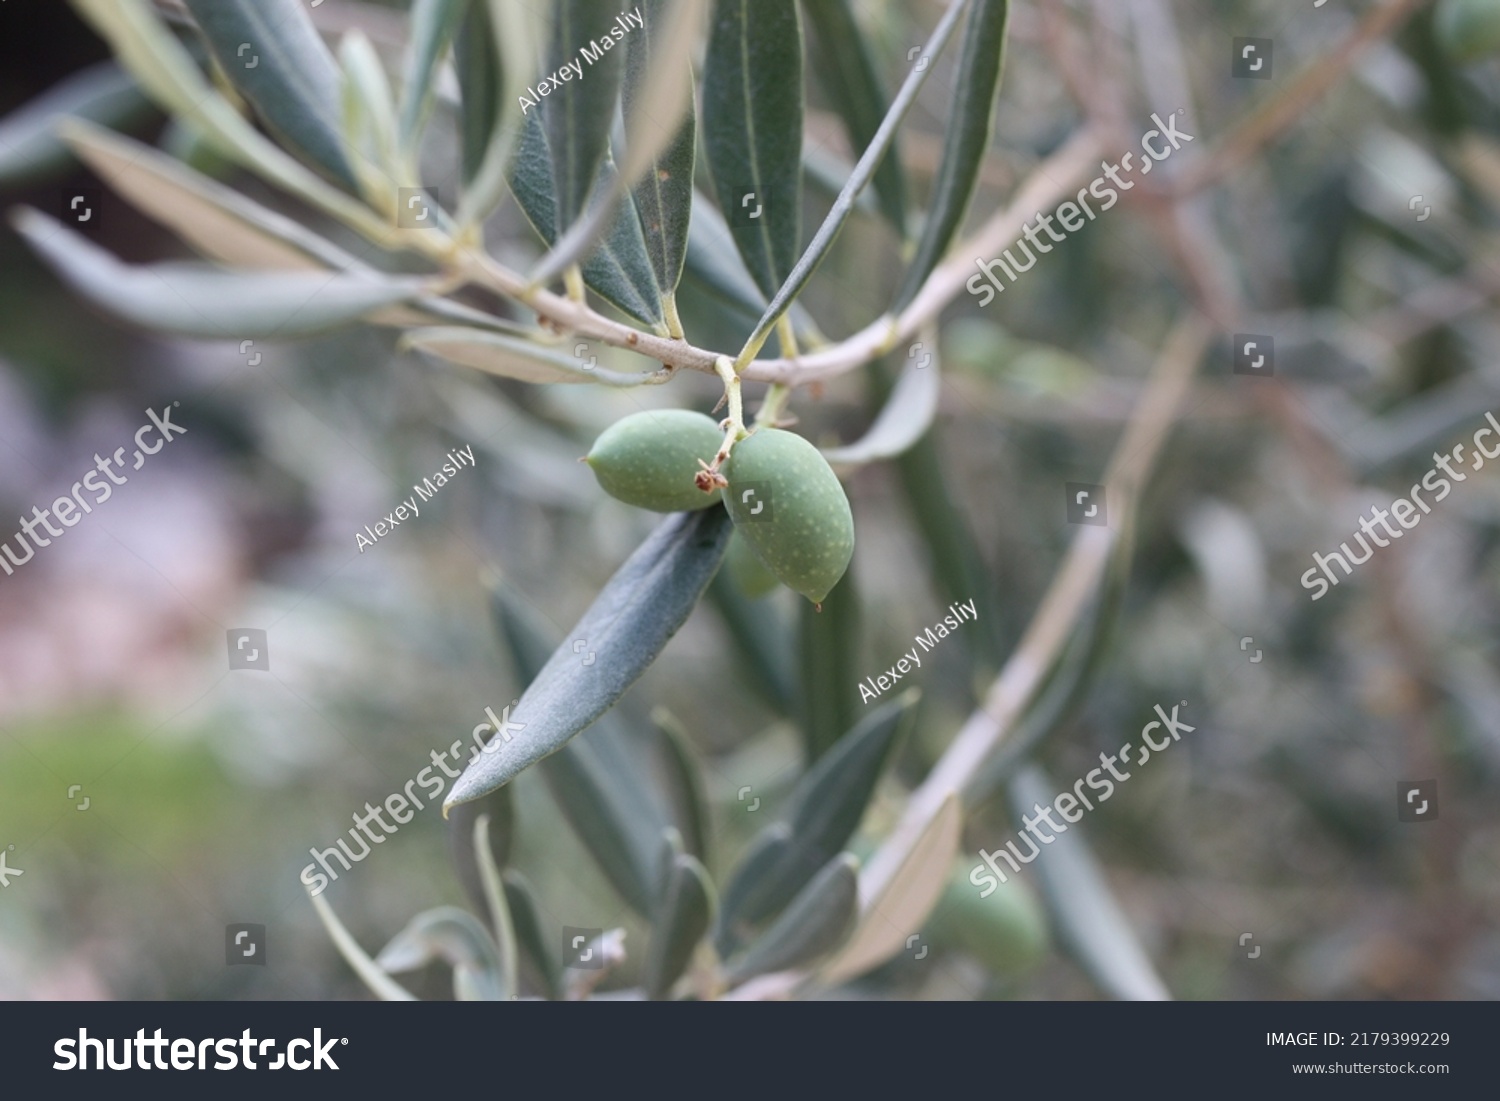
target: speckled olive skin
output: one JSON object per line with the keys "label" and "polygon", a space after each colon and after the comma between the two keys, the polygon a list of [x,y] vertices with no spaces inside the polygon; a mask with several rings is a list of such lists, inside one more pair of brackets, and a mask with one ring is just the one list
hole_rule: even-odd
{"label": "speckled olive skin", "polygon": [[[848,500],[834,472],[818,450],[803,438],[787,431],[762,428],[736,443],[721,471],[729,484],[723,495],[738,534],[744,537],[768,567],[786,586],[820,604],[847,570],[854,548],[854,525]],[[759,514],[754,508],[764,502]]]}
{"label": "speckled olive skin", "polygon": [[687,410],[659,410],[635,413],[613,424],[599,436],[586,459],[604,491],[627,504],[658,512],[695,511],[717,504],[721,498],[720,490],[705,493],[694,484],[700,461],[711,463],[723,440],[723,432],[709,416]]}

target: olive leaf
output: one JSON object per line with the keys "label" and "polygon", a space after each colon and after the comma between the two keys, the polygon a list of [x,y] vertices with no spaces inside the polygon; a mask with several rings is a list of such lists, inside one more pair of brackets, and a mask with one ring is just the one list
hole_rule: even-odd
{"label": "olive leaf", "polygon": [[[561,83],[552,83],[550,91],[535,108],[544,127],[553,183],[554,223],[559,234],[571,227],[583,211],[606,154],[620,88],[623,55],[615,53],[609,31],[619,9],[614,0],[554,0],[552,32],[544,70],[546,74],[560,73],[569,66],[576,66]],[[591,62],[582,52],[586,48],[599,57]]]}
{"label": "olive leaf", "polygon": [[[846,0],[802,0],[812,26],[819,64],[814,67],[822,84],[844,124],[851,145],[857,154],[865,149],[875,136],[887,110],[887,99],[878,76],[871,48]],[[905,186],[898,146],[895,139],[877,167],[873,183],[882,211],[898,234],[905,236],[906,220]]]}
{"label": "olive leaf", "polygon": [[916,444],[931,426],[936,415],[941,388],[936,328],[929,326],[923,333],[923,339],[909,350],[905,367],[880,412],[864,436],[854,443],[840,447],[823,449],[824,458],[833,465],[856,466],[900,455]]}
{"label": "olive leaf", "polygon": [[844,853],[831,859],[792,900],[780,918],[728,970],[728,980],[737,984],[757,975],[786,969],[811,962],[839,947],[850,933],[858,915],[858,861],[852,854]]}
{"label": "olive leaf", "polygon": [[780,910],[832,856],[842,849],[857,828],[902,729],[921,693],[914,689],[872,711],[828,751],[796,785],[785,821],[775,823],[758,837],[724,889],[715,941],[722,955],[728,955],[747,930]]}
{"label": "olive leaf", "polygon": [[696,123],[694,114],[690,67],[685,50],[676,50],[666,38],[670,25],[665,18],[665,0],[647,0],[641,9],[646,24],[628,43],[623,99],[627,119],[639,113],[649,118],[660,111],[648,101],[649,81],[654,66],[679,66],[687,81],[684,120],[633,187],[636,209],[659,288],[664,295],[672,295],[678,285],[685,260],[693,192]]}
{"label": "olive leaf", "polygon": [[795,0],[717,0],[711,24],[702,88],[705,152],[722,208],[730,220],[733,239],[752,277],[768,299],[790,274],[797,257],[800,234],[800,192],[804,102],[801,22]]}
{"label": "olive leaf", "polygon": [[628,904],[644,916],[651,913],[658,876],[660,830],[666,827],[665,819],[638,814],[639,801],[631,801],[629,787],[614,769],[607,766],[597,744],[576,738],[539,762],[539,769],[562,812],[613,887]]}
{"label": "olive leaf", "polygon": [[[535,80],[546,36],[545,5],[514,2],[510,0],[471,0],[473,7],[486,9],[465,22],[459,44],[461,66],[467,65],[470,79],[463,87],[481,98],[487,88],[492,94],[487,111],[478,99],[465,106],[466,149],[473,140],[473,160],[466,152],[464,177],[466,185],[455,218],[461,227],[470,228],[482,222],[502,200],[508,183],[512,148],[531,112],[524,103],[528,82]],[[488,34],[489,48],[483,47],[477,36]]]}
{"label": "olive leaf", "polygon": [[973,9],[967,26],[941,163],[923,233],[890,311],[899,314],[916,296],[934,267],[940,262],[961,225],[975,189],[982,161],[989,147],[1003,63],[1009,4],[1008,0],[973,0]]}
{"label": "olive leaf", "polygon": [[[795,657],[790,628],[774,608],[754,602],[740,591],[726,570],[717,575],[710,587],[709,598],[728,630],[750,684],[773,709],[782,714],[790,714],[796,702],[793,668]],[[743,549],[753,557],[753,551],[746,545]]]}
{"label": "olive leaf", "polygon": [[388,78],[373,45],[364,33],[356,29],[345,35],[340,44],[339,59],[342,69],[342,129],[347,149],[363,155],[355,160],[354,169],[364,195],[378,208],[385,208],[394,200],[397,186],[407,182],[397,164],[397,134],[396,107]]}
{"label": "olive leaf", "polygon": [[310,900],[319,919],[340,954],[372,992],[384,1001],[414,1001],[416,997],[392,979],[386,971],[371,958],[348,931],[327,901],[318,894],[309,893]]}
{"label": "olive leaf", "polygon": [[820,981],[834,986],[863,974],[891,958],[906,947],[910,933],[917,932],[942,897],[949,880],[952,863],[961,840],[963,817],[957,794],[949,794],[877,897],[862,901],[859,924],[836,956],[824,964],[818,975]]}
{"label": "olive leaf", "polygon": [[[116,56],[154,100],[198,132],[218,152],[348,224],[375,241],[390,241],[394,231],[365,205],[323,179],[257,131],[203,77],[188,52],[165,27],[145,0],[73,0],[74,5],[109,43]],[[337,102],[336,91],[329,100],[330,109]]]}
{"label": "olive leaf", "polygon": [[426,278],[385,276],[369,272],[261,272],[226,270],[201,264],[168,263],[134,266],[125,264],[55,220],[30,208],[18,208],[11,216],[12,224],[34,249],[78,293],[102,309],[131,323],[158,330],[209,339],[235,339],[300,336],[329,329],[358,319],[385,306],[418,298],[430,284]]}
{"label": "olive leaf", "polygon": [[[1035,862],[1034,872],[1061,941],[1068,947],[1081,966],[1108,996],[1123,1000],[1165,1000],[1170,997],[1108,885],[1079,826],[1074,825],[1065,834],[1059,833],[1042,859]],[[1040,766],[1030,766],[1016,775],[1008,786],[1008,798],[1016,819],[1034,805],[1049,804],[1058,790]]]}
{"label": "olive leaf", "polygon": [[[140,211],[170,229],[205,256],[242,268],[297,269],[373,272],[370,267],[316,233],[150,147],[78,120],[69,120],[59,127],[63,138],[83,162]],[[431,295],[421,295],[407,305],[389,306],[364,318],[371,323],[398,325],[426,325],[438,319],[499,330],[521,331],[518,326],[468,306]]]}
{"label": "olive leaf", "polygon": [[282,143],[350,189],[356,186],[356,178],[344,151],[336,106],[340,101],[338,67],[300,0],[184,0],[217,62],[235,89],[249,102]]}
{"label": "olive leaf", "polygon": [[517,871],[508,869],[502,875],[506,904],[511,916],[512,926],[523,964],[531,969],[527,974],[532,976],[545,997],[556,1000],[562,996],[562,966],[553,951],[551,939],[543,933],[544,928],[535,894],[527,881]]}
{"label": "olive leaf", "polygon": [[452,967],[455,997],[459,1000],[501,1001],[510,999],[495,945],[482,925],[468,911],[446,905],[419,913],[382,949],[374,962],[389,974],[417,970],[438,958]]}
{"label": "olive leaf", "polygon": [[[875,173],[877,166],[895,137],[896,129],[913,104],[930,71],[930,66],[918,66],[910,72],[874,135],[811,241],[774,294],[770,303],[748,339],[740,355],[742,361],[757,354],[773,327],[795,301],[831,248],[854,209],[861,193]],[[935,28],[924,48],[929,57],[939,54],[953,33],[968,0],[950,0],[949,7]]]}
{"label": "olive leaf", "polygon": [[[930,557],[931,567],[939,594],[945,602],[974,600],[980,616],[962,628],[981,662],[993,669],[998,668],[1001,656],[1010,648],[1006,633],[1010,612],[996,597],[995,573],[986,563],[962,511],[955,505],[949,483],[950,473],[931,429],[896,458],[903,494]],[[873,361],[869,374],[873,399],[888,406],[893,389],[886,360]]]}
{"label": "olive leaf", "polygon": [[685,971],[697,946],[711,925],[715,903],[713,886],[706,870],[696,857],[686,853],[675,853],[667,866],[666,883],[654,915],[652,934],[644,966],[642,983],[648,998],[655,1000],[665,997],[674,983]]}
{"label": "olive leaf", "polygon": [[[632,200],[626,198],[619,206],[607,232],[581,265],[584,282],[594,291],[632,317],[666,333],[660,295]],[[557,240],[554,200],[555,187],[548,135],[539,115],[533,112],[524,126],[512,170],[511,185],[525,216],[549,247]],[[609,190],[615,172],[613,161],[607,152],[598,168],[598,188],[601,194]]]}
{"label": "olive leaf", "polygon": [[398,114],[398,139],[403,155],[409,159],[415,158],[423,125],[431,108],[440,64],[454,38],[458,26],[476,10],[483,12],[483,4],[471,4],[470,0],[414,0],[411,8],[409,40],[403,72],[401,99]]}
{"label": "olive leaf", "polygon": [[440,326],[411,330],[402,336],[400,346],[404,349],[414,349],[456,363],[500,376],[535,383],[592,383],[624,387],[640,385],[655,378],[655,373],[621,373],[589,366],[579,358],[567,356],[545,345],[497,332],[458,326]]}
{"label": "olive leaf", "polygon": [[778,870],[784,866],[793,852],[792,830],[789,823],[778,821],[763,829],[749,844],[723,889],[714,936],[715,946],[721,956],[728,956],[751,930],[751,921],[741,918],[742,914],[763,913],[770,908],[762,901],[778,879]]}
{"label": "olive leaf", "polygon": [[501,869],[508,863],[515,836],[514,820],[515,814],[511,789],[505,788],[481,799],[454,809],[447,819],[448,850],[459,880],[469,898],[480,912],[489,904],[481,866],[481,854],[475,844],[475,827],[479,819],[487,818],[486,841],[490,848],[490,856]]}
{"label": "olive leaf", "polygon": [[855,724],[860,701],[858,665],[861,651],[860,598],[855,576],[851,571],[826,597],[820,609],[805,601],[799,609],[798,668],[799,672],[798,717],[807,764],[815,762]]}
{"label": "olive leaf", "polygon": [[87,119],[105,125],[123,126],[146,114],[150,105],[135,80],[111,60],[82,69],[0,119],[0,185],[11,186],[37,179],[69,164],[68,147],[60,140],[56,129],[61,119]]}
{"label": "olive leaf", "polygon": [[467,0],[461,27],[455,32],[454,61],[460,92],[460,130],[462,173],[465,184],[469,184],[479,172],[497,129],[501,110],[500,97],[504,81],[502,62],[490,25],[489,5],[481,0]]}
{"label": "olive leaf", "polygon": [[[605,715],[589,730],[540,763],[541,773],[562,811],[606,877],[625,900],[643,914],[649,913],[655,895],[662,833],[669,828],[665,809],[650,789],[637,764],[635,749],[615,716]],[[557,644],[542,620],[503,579],[490,587],[491,617],[506,644],[520,680],[530,683],[538,679]],[[582,664],[578,655],[569,649],[575,663]]]}
{"label": "olive leaf", "polygon": [[356,265],[351,256],[297,222],[258,203],[149,146],[81,120],[71,119],[59,126],[59,133],[80,159],[119,194],[151,218],[174,231],[202,254],[223,262],[249,268],[344,269]]}
{"label": "olive leaf", "polygon": [[709,818],[700,764],[687,733],[677,719],[662,706],[651,711],[652,724],[657,735],[656,745],[677,825],[687,852],[701,860],[708,859]]}

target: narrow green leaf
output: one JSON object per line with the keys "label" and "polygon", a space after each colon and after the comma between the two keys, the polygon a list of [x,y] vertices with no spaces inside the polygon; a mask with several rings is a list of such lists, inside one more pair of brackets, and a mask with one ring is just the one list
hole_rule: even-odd
{"label": "narrow green leaf", "polygon": [[282,143],[347,187],[356,187],[355,175],[343,149],[336,106],[340,101],[340,79],[335,61],[314,27],[307,8],[298,0],[184,0],[216,60],[235,89],[249,102]]}
{"label": "narrow green leaf", "polygon": [[[1171,996],[1156,972],[1109,887],[1079,826],[1073,826],[1064,834],[1059,832],[1031,866],[1060,937],[1079,963],[1108,996],[1123,1000],[1167,1000]],[[1047,805],[1058,791],[1041,767],[1031,766],[1016,775],[1009,785],[1009,800],[1016,820],[1036,804]]]}
{"label": "narrow green leaf", "polygon": [[966,214],[990,140],[1003,63],[1009,0],[975,0],[966,31],[941,163],[922,237],[890,312],[899,314],[916,296],[934,267],[941,261]]}
{"label": "narrow green leaf", "polygon": [[553,950],[551,937],[545,933],[534,891],[526,880],[515,870],[507,870],[502,875],[506,901],[523,966],[529,968],[528,975],[547,999],[558,1000],[562,993],[562,966]]}
{"label": "narrow green leaf", "polygon": [[804,108],[802,30],[795,0],[716,0],[703,76],[703,129],[706,155],[721,206],[729,220],[734,241],[748,269],[765,296],[772,297],[793,269],[799,251],[801,158]]}
{"label": "narrow green leaf", "polygon": [[393,93],[383,66],[369,38],[360,30],[351,30],[340,43],[342,117],[341,129],[346,148],[363,154],[355,159],[354,171],[360,180],[361,192],[379,209],[394,201],[397,187],[408,185],[397,159],[397,121]]}
{"label": "narrow green leaf", "polygon": [[936,327],[932,327],[923,333],[923,339],[909,350],[905,367],[880,412],[864,436],[853,444],[823,450],[824,457],[832,464],[856,466],[897,456],[914,446],[927,432],[935,419],[941,387]]}
{"label": "narrow green leaf", "polygon": [[562,811],[606,878],[625,901],[641,915],[650,915],[655,895],[660,835],[658,826],[665,826],[664,820],[647,821],[632,813],[632,803],[621,789],[618,777],[600,761],[600,754],[582,738],[566,743],[556,752],[540,761],[539,770]]}
{"label": "narrow green leaf", "polygon": [[80,120],[68,120],[58,130],[80,159],[113,189],[149,217],[177,233],[200,253],[225,263],[248,268],[338,270],[359,266],[349,254],[301,225],[144,144]]}
{"label": "narrow green leaf", "polygon": [[909,689],[895,699],[868,711],[860,721],[824,755],[797,784],[787,816],[799,851],[785,869],[792,886],[784,889],[785,898],[854,835],[900,735],[904,731],[921,694],[919,689]]}
{"label": "narrow green leaf", "polygon": [[310,900],[320,920],[340,954],[372,992],[384,1001],[415,1001],[415,997],[387,974],[364,950],[348,931],[327,901],[318,894],[310,894]]}
{"label": "narrow green leaf", "polygon": [[[64,138],[86,164],[143,213],[172,230],[205,256],[240,268],[325,270],[368,272],[375,270],[299,223],[265,207],[148,146],[78,120],[69,120],[59,127]],[[520,327],[454,301],[423,295],[407,306],[391,306],[365,318],[372,323],[406,326],[428,324],[437,319],[485,328],[521,331]]]}
{"label": "narrow green leaf", "polygon": [[475,821],[471,837],[482,885],[485,907],[491,915],[493,940],[498,951],[500,991],[501,1000],[515,999],[518,980],[518,955],[516,937],[501,875],[491,843],[489,814],[481,814]]}
{"label": "narrow green leaf", "polygon": [[559,232],[567,230],[584,210],[609,146],[609,136],[619,95],[623,58],[614,48],[620,40],[610,36],[620,9],[614,0],[554,0],[551,40],[544,70],[546,80],[568,68],[568,78],[553,86],[537,107],[546,134],[554,184],[555,222]]}
{"label": "narrow green leaf", "polygon": [[655,67],[675,65],[683,69],[688,82],[685,119],[633,188],[636,210],[660,291],[670,296],[677,287],[685,260],[692,203],[696,124],[693,103],[690,67],[687,54],[670,52],[664,39],[670,25],[665,16],[666,0],[648,0],[641,7],[646,26],[629,40],[623,91],[624,106],[627,119],[652,108],[644,95]]}
{"label": "narrow green leaf", "polygon": [[[812,26],[819,63],[814,67],[826,92],[839,114],[856,156],[871,143],[887,110],[888,103],[868,41],[845,0],[802,0]],[[883,213],[899,235],[904,237],[906,228],[905,186],[898,146],[893,138],[890,148],[880,161],[873,182]]]}
{"label": "narrow green leaf", "polygon": [[480,818],[488,816],[488,837],[491,854],[502,869],[508,863],[514,838],[514,810],[511,790],[507,788],[453,810],[446,823],[449,854],[459,880],[476,910],[483,911],[487,904],[485,889],[480,869],[480,855],[474,845],[476,823]]}
{"label": "narrow green leaf", "polygon": [[494,752],[480,757],[454,783],[444,808],[471,800],[509,782],[519,772],[557,750],[602,715],[652,663],[687,618],[722,560],[731,528],[726,511],[714,508],[668,517],[620,567],[567,638],[585,640],[596,661],[586,667],[570,644],[558,648],[512,710],[512,722],[526,724]]}
{"label": "narrow green leaf", "polygon": [[500,962],[493,941],[480,923],[468,911],[446,905],[419,913],[387,945],[376,958],[376,964],[389,973],[400,973],[419,969],[438,958],[452,966],[455,996],[459,1000],[501,1001],[510,999],[500,973]]}
{"label": "narrow green leaf", "polygon": [[429,280],[416,277],[388,277],[365,272],[328,273],[231,271],[195,264],[126,265],[55,220],[29,208],[17,208],[11,222],[32,247],[74,290],[103,310],[142,327],[208,339],[236,339],[301,336],[337,327],[390,305],[420,297]]}
{"label": "narrow green leaf", "polygon": [[[398,232],[356,199],[328,183],[259,132],[206,81],[191,56],[163,24],[146,0],[72,0],[74,5],[109,44],[118,59],[157,103],[195,129],[219,153],[343,221],[375,242],[391,242]],[[336,96],[328,101],[330,111],[337,104]]]}
{"label": "narrow green leaf", "polygon": [[534,383],[598,384],[622,387],[636,386],[659,380],[656,372],[622,373],[590,366],[582,359],[564,355],[555,348],[498,332],[460,326],[440,326],[409,331],[400,339],[402,349],[413,349],[492,374]]}
{"label": "narrow green leaf", "polygon": [[[663,62],[642,73],[626,111],[624,157],[605,188],[595,189],[585,216],[576,221],[539,262],[529,278],[532,285],[548,285],[593,248],[615,216],[622,200],[653,171],[659,171],[658,158],[683,139],[682,122],[688,121],[687,138],[691,143],[692,79],[688,64]],[[706,0],[677,0],[671,19],[663,22],[657,33],[656,57],[686,59],[692,50]],[[662,287],[658,271],[659,290],[670,300],[673,285]],[[669,332],[680,337],[680,328],[669,321]],[[689,145],[688,184],[690,189],[691,149]],[[631,41],[643,41],[639,32]],[[628,13],[633,19],[639,12]]]}
{"label": "narrow green leaf", "polygon": [[879,895],[862,903],[860,922],[840,952],[821,969],[820,981],[836,986],[881,965],[905,947],[909,936],[919,931],[947,887],[962,834],[962,813],[957,795],[950,793]]}
{"label": "narrow green leaf", "polygon": [[30,182],[62,169],[69,163],[69,150],[58,137],[57,124],[64,119],[89,119],[108,126],[122,126],[146,114],[150,104],[134,79],[112,61],[95,64],[66,78],[0,120],[0,185],[9,186]]}
{"label": "narrow green leaf", "polygon": [[[621,204],[606,235],[581,265],[585,283],[594,291],[632,317],[666,333],[660,296],[632,200]],[[511,186],[527,218],[549,247],[557,239],[554,200],[554,185],[548,136],[538,114],[533,111],[522,133],[511,176]],[[599,192],[608,191],[615,171],[612,159],[606,154],[598,171]]]}
{"label": "narrow green leaf", "polygon": [[809,601],[802,601],[799,610],[798,669],[799,673],[798,716],[806,760],[809,767],[854,726],[862,711],[859,666],[861,651],[861,611],[859,591],[852,572],[824,599],[820,610]]}
{"label": "narrow green leaf", "polygon": [[[878,163],[895,138],[896,130],[927,78],[931,67],[917,67],[910,72],[872,139],[815,235],[779,288],[737,358],[737,365],[742,367],[758,353],[773,327],[796,299],[828,253],[854,208],[859,196],[874,174]],[[940,53],[955,29],[968,0],[950,0],[949,6],[923,49],[930,58]]]}
{"label": "narrow green leaf", "polygon": [[709,851],[708,839],[710,823],[701,772],[702,768],[686,731],[675,717],[662,706],[652,709],[651,717],[657,736],[658,755],[674,812],[674,819],[682,835],[686,851],[701,860],[707,860]]}
{"label": "narrow green leaf", "polygon": [[[920,693],[911,689],[898,698],[875,709],[818,761],[796,786],[786,820],[764,831],[752,851],[731,876],[725,889],[716,941],[725,955],[744,932],[778,912],[834,854],[844,847],[858,826],[894,746]],[[783,824],[787,832],[785,845],[777,842]]]}
{"label": "narrow green leaf", "polygon": [[[470,0],[413,0],[409,22],[409,41],[405,61],[398,126],[399,144],[404,156],[411,161],[415,160],[422,129],[432,105],[440,64],[454,38],[457,28],[470,14]],[[482,3],[471,6],[482,11]]]}
{"label": "narrow green leaf", "polygon": [[[562,810],[615,889],[637,910],[647,914],[655,896],[661,835],[669,826],[666,810],[650,788],[637,763],[639,753],[614,715],[603,715],[593,727],[541,763],[542,774]],[[568,646],[559,650],[552,630],[503,579],[491,586],[490,601],[492,617],[507,646],[520,680],[534,684],[554,651],[568,652],[580,668],[585,657]]]}
{"label": "narrow green leaf", "polygon": [[[981,661],[993,670],[1011,643],[1006,636],[1007,610],[995,596],[996,583],[961,510],[955,504],[948,483],[950,467],[938,447],[935,429],[930,431],[895,459],[906,500],[931,557],[931,569],[943,603],[974,601],[979,618],[960,629]],[[888,404],[893,391],[886,362],[878,360],[870,364],[872,398],[883,405]]]}
{"label": "narrow green leaf", "polygon": [[[481,0],[467,0],[461,28],[457,31],[454,43],[454,59],[460,91],[461,152],[463,179],[467,186],[478,174],[497,128],[501,110],[500,97],[504,83],[501,59],[490,27],[489,5]],[[441,5],[448,0],[427,0]]]}
{"label": "narrow green leaf", "polygon": [[766,908],[759,902],[777,869],[783,866],[792,850],[792,832],[787,822],[775,822],[761,831],[751,842],[729,878],[722,895],[714,937],[716,947],[721,957],[728,957],[753,929],[751,922],[741,917],[745,913],[762,911]]}
{"label": "narrow green leaf", "polygon": [[1038,752],[1045,740],[1071,717],[1083,703],[1104,658],[1127,591],[1133,554],[1133,514],[1113,518],[1119,532],[1099,591],[1071,631],[1068,642],[1000,750],[991,756],[971,777],[964,790],[965,801],[972,806],[978,806]]}
{"label": "narrow green leaf", "polygon": [[782,915],[728,971],[731,983],[740,983],[757,975],[784,970],[814,961],[840,947],[853,928],[858,915],[858,861],[853,855],[845,853],[831,859],[795,897]]}
{"label": "narrow green leaf", "polygon": [[[474,172],[466,172],[466,187],[455,218],[461,227],[468,229],[482,223],[503,199],[509,176],[512,149],[532,109],[527,104],[528,81],[536,79],[546,37],[545,4],[518,4],[513,0],[471,0],[476,5],[484,4],[493,53],[492,80],[497,95],[488,138]],[[465,34],[477,33],[478,22],[466,24]],[[470,42],[466,48],[478,49],[478,42]]]}
{"label": "narrow green leaf", "polygon": [[714,890],[706,870],[694,856],[684,853],[674,856],[664,892],[655,914],[649,947],[643,970],[643,986],[649,999],[658,1000],[667,996],[672,986],[688,967],[695,949],[711,925],[714,909]]}
{"label": "narrow green leaf", "polygon": [[[741,665],[750,683],[770,706],[781,714],[791,714],[796,698],[794,685],[792,632],[774,608],[753,601],[740,591],[725,570],[712,581],[709,592],[711,601],[724,622],[742,661]],[[754,558],[754,553],[746,546],[744,550]]]}

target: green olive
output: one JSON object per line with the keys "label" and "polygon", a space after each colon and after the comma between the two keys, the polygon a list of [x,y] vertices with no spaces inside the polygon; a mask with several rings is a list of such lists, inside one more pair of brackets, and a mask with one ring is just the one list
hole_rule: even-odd
{"label": "green olive", "polygon": [[780,582],[819,604],[847,570],[854,548],[853,518],[847,498],[829,464],[812,444],[791,432],[762,428],[736,443],[721,471],[729,484],[723,495],[736,528]]}
{"label": "green olive", "polygon": [[660,410],[635,413],[613,424],[598,437],[586,460],[605,492],[628,504],[658,512],[692,511],[705,508],[721,500],[718,488],[706,493],[695,485],[695,477],[702,468],[698,462],[711,463],[723,440],[723,433],[712,419],[700,413],[683,410]]}
{"label": "green olive", "polygon": [[1500,0],[1441,0],[1434,17],[1434,26],[1437,39],[1447,53],[1460,62],[1467,63],[1500,51]]}

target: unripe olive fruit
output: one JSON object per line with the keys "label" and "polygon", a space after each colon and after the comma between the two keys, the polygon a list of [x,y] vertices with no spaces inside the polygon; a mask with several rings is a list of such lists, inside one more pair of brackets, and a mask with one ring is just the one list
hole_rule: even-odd
{"label": "unripe olive fruit", "polygon": [[1447,53],[1460,62],[1469,62],[1500,51],[1500,0],[1441,0],[1434,17],[1434,26],[1437,39]]}
{"label": "unripe olive fruit", "polygon": [[695,483],[695,477],[701,469],[699,462],[711,463],[723,441],[723,433],[709,416],[686,410],[655,410],[636,413],[621,419],[602,433],[585,459],[605,492],[628,504],[658,512],[695,511],[720,502],[720,491],[703,492]]}
{"label": "unripe olive fruit", "polygon": [[818,450],[802,437],[786,431],[762,428],[736,443],[721,470],[728,483],[723,495],[736,528],[781,582],[819,604],[847,570],[853,552],[854,532],[851,508],[836,475]]}

